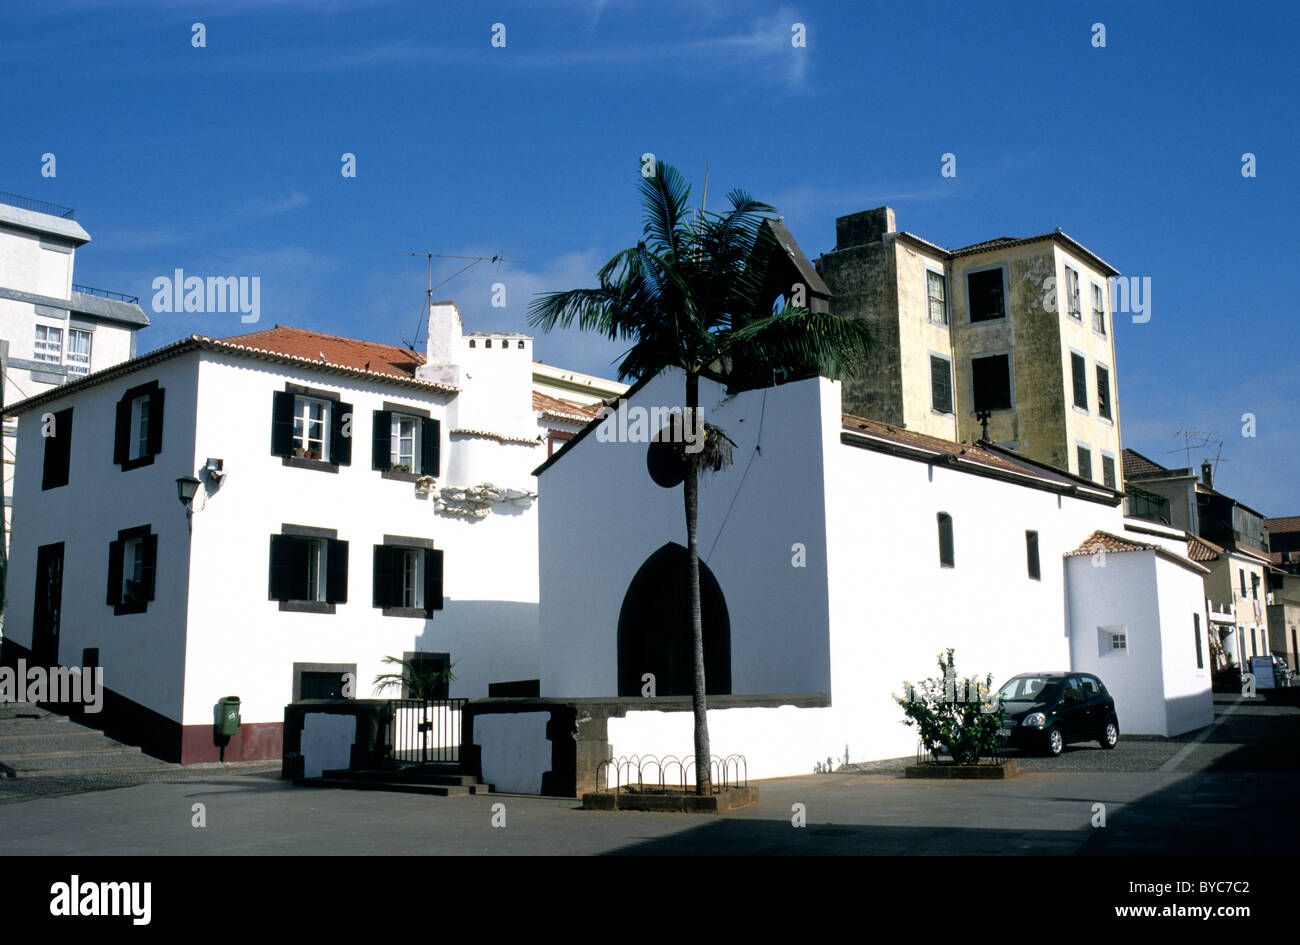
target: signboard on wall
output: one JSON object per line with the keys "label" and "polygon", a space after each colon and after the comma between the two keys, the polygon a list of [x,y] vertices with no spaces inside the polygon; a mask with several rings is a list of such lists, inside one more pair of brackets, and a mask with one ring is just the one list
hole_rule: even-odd
{"label": "signboard on wall", "polygon": [[1250,669],[1255,678],[1255,685],[1257,690],[1276,688],[1276,684],[1272,659],[1270,656],[1256,656],[1250,658]]}

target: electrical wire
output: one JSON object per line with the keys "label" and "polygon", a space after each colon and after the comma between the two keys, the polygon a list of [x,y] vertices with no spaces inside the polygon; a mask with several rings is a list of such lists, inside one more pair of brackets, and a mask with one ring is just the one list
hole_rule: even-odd
{"label": "electrical wire", "polygon": [[760,411],[760,421],[753,451],[750,456],[735,492],[708,552],[704,557],[706,561],[711,557],[724,530],[756,456],[761,455],[761,436],[764,424],[767,389],[764,388]]}

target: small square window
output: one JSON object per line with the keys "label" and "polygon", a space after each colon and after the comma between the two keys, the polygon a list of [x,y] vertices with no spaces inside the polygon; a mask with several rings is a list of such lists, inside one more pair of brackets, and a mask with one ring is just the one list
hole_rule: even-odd
{"label": "small square window", "polygon": [[1110,632],[1109,636],[1111,651],[1126,651],[1127,647],[1127,643],[1126,632],[1121,631],[1117,632]]}
{"label": "small square window", "polygon": [[1005,318],[1004,288],[1002,268],[997,268],[969,273],[967,277],[968,301],[971,322],[977,322]]}

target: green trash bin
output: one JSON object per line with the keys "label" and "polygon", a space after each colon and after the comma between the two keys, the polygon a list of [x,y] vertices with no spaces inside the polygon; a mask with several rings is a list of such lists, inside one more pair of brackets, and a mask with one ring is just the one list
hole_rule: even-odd
{"label": "green trash bin", "polygon": [[235,735],[240,725],[240,698],[236,696],[228,696],[220,699],[217,704],[216,725],[218,735],[230,737]]}

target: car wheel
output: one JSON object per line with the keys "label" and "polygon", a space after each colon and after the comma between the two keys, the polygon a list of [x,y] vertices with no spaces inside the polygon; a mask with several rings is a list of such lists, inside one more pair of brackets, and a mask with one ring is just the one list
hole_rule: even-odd
{"label": "car wheel", "polygon": [[1107,723],[1099,742],[1103,749],[1114,749],[1118,741],[1119,735],[1117,720],[1112,717]]}
{"label": "car wheel", "polygon": [[1046,746],[1046,753],[1050,756],[1054,757],[1059,756],[1062,752],[1065,744],[1062,732],[1059,727],[1055,726],[1047,733]]}

